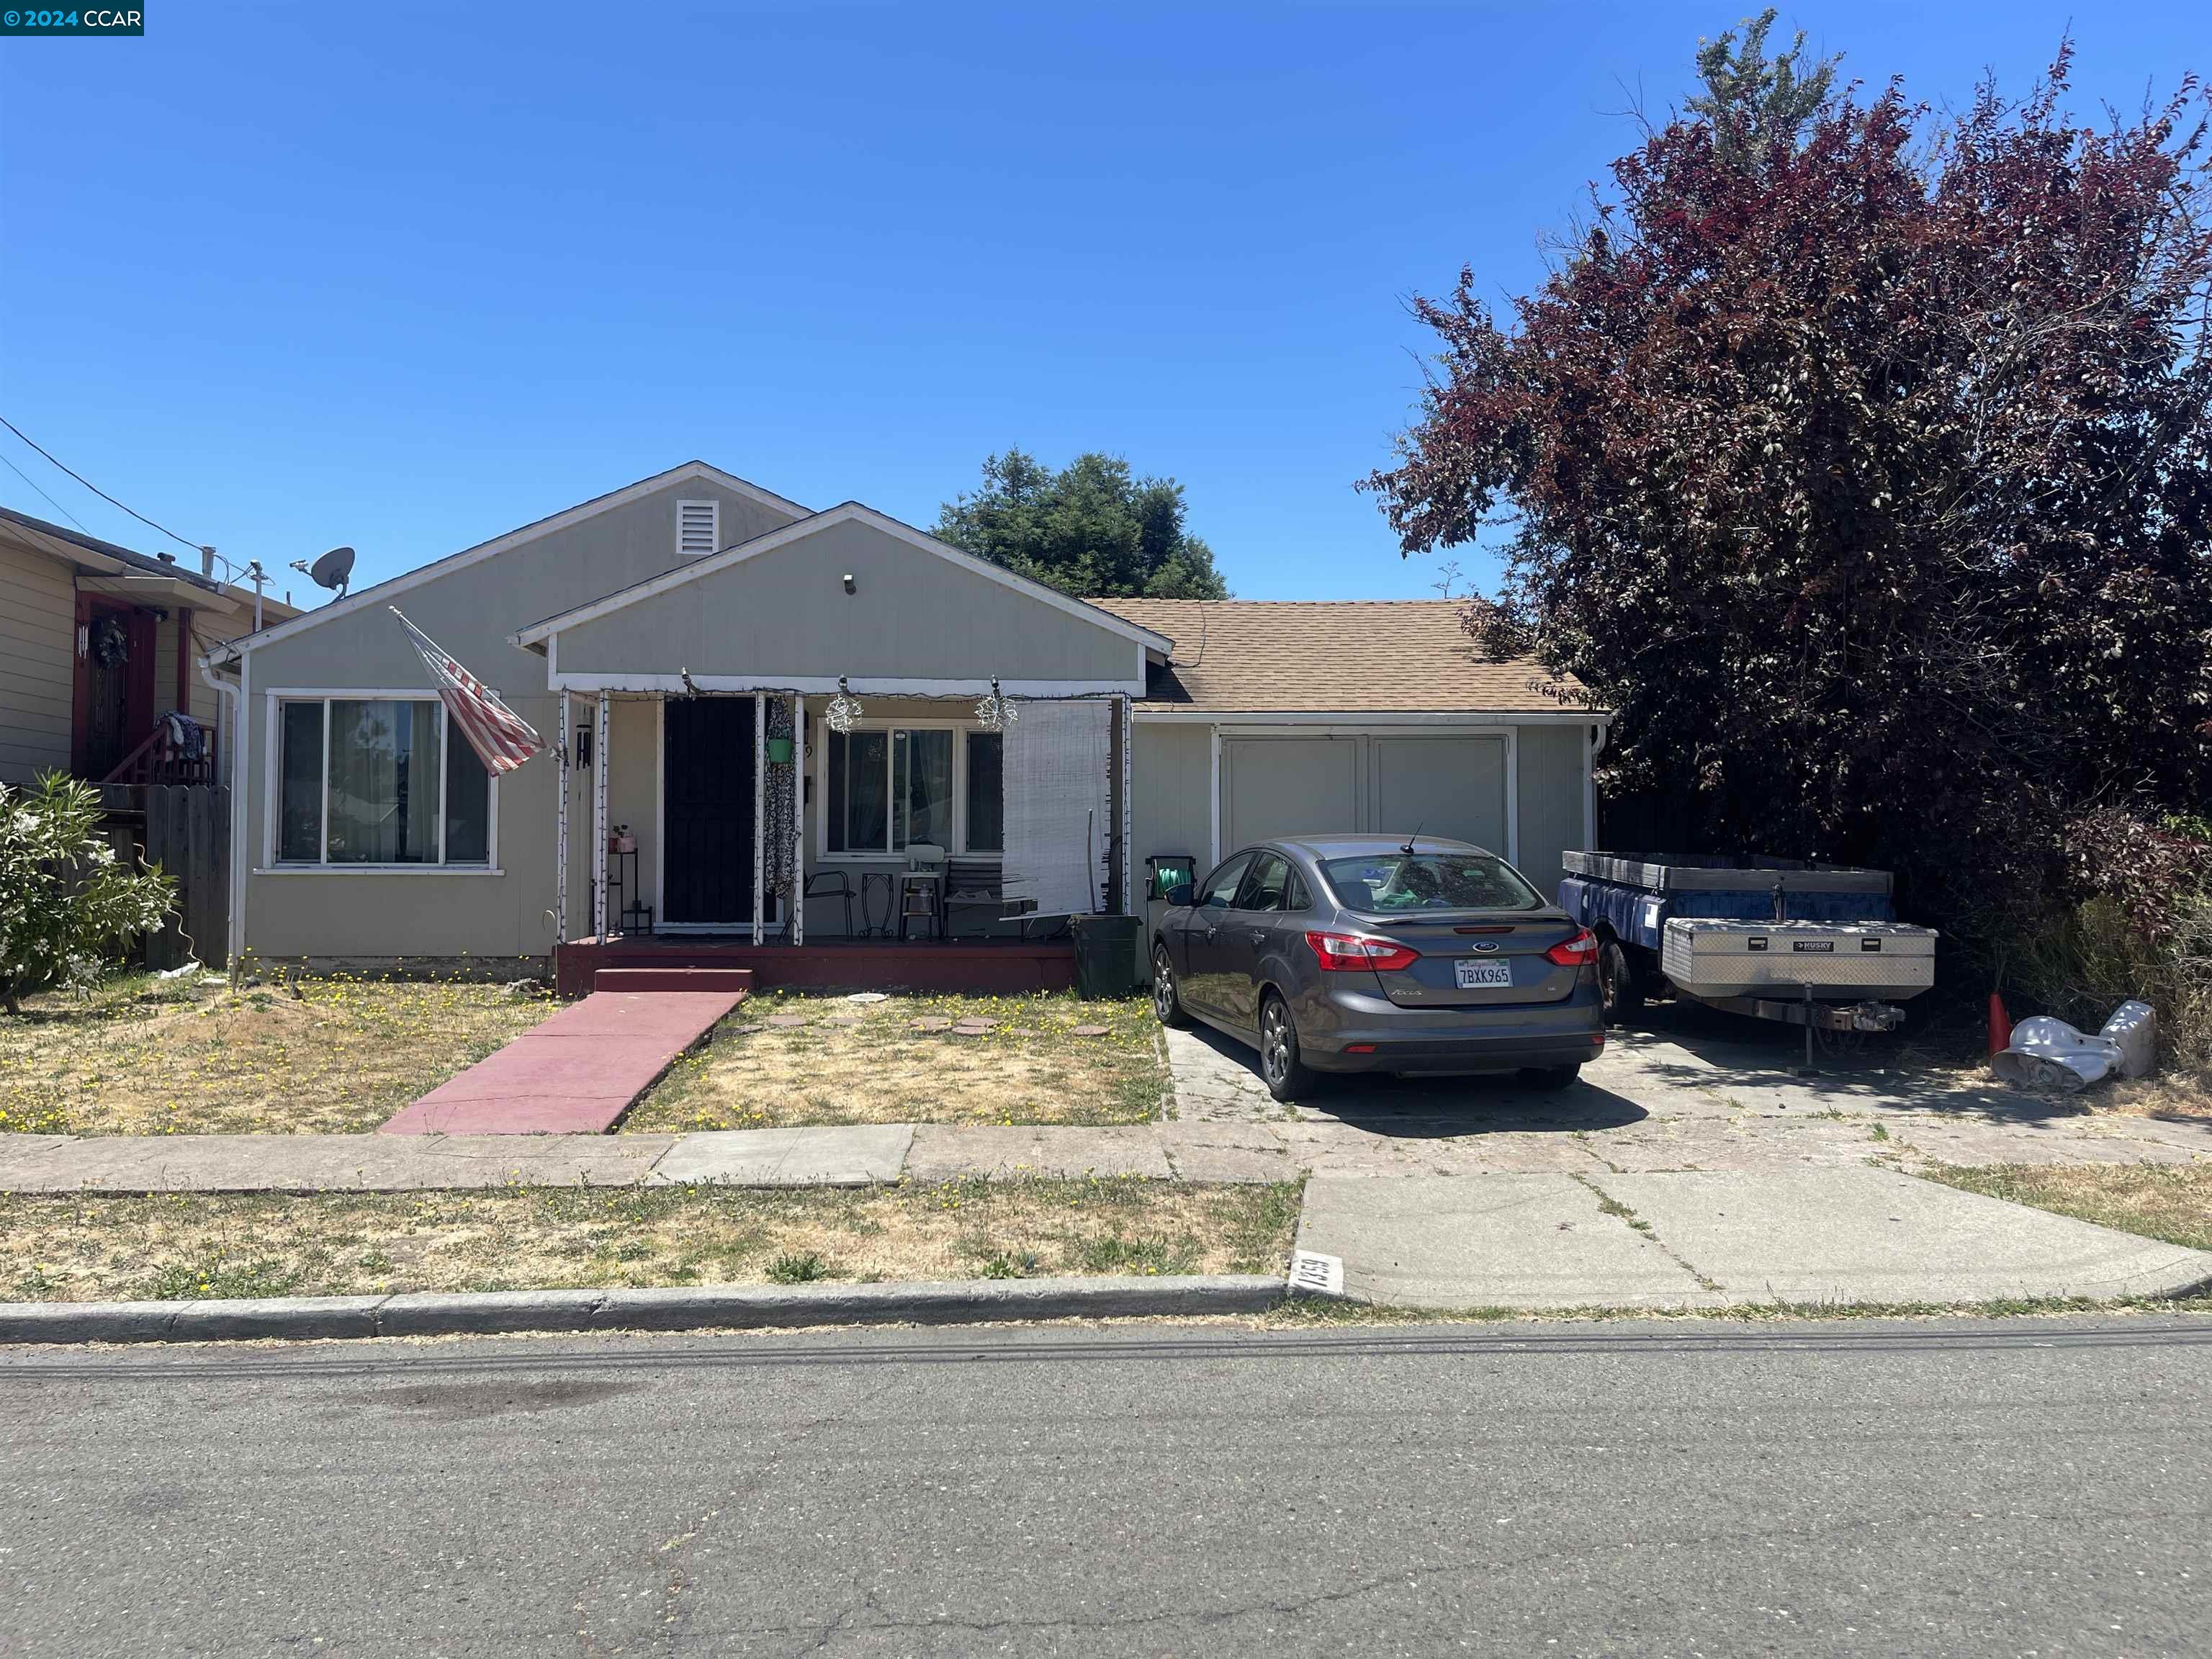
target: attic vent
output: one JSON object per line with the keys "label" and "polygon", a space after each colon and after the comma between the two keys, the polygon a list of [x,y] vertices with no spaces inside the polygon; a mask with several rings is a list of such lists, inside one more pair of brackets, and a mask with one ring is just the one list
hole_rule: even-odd
{"label": "attic vent", "polygon": [[719,501],[713,500],[681,501],[678,504],[678,553],[680,557],[692,558],[711,554],[719,549]]}

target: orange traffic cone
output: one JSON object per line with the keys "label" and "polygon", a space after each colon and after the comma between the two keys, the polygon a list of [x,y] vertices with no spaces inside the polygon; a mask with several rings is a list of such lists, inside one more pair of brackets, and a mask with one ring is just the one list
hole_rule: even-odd
{"label": "orange traffic cone", "polygon": [[2000,994],[1993,989],[1988,999],[1988,1054],[1994,1055],[2009,1047],[2012,1032],[2012,1026]]}

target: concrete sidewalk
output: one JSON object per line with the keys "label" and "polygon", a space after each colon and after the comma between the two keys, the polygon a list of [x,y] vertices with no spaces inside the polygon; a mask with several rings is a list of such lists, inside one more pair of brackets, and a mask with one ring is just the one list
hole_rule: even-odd
{"label": "concrete sidewalk", "polygon": [[1292,1278],[1358,1299],[1411,1307],[1563,1311],[1577,1308],[1703,1310],[1769,1305],[1957,1305],[2001,1301],[2177,1296],[2212,1286],[2212,1255],[1869,1166],[1811,1170],[1582,1176],[1535,1174],[1393,1179],[1318,1177],[1307,1185]]}

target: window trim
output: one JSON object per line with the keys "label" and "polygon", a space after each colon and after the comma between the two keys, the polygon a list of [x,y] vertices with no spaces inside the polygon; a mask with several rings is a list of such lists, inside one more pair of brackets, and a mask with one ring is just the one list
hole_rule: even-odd
{"label": "window trim", "polygon": [[[974,720],[931,719],[904,720],[888,717],[858,720],[852,732],[947,731],[954,733],[951,784],[954,835],[946,855],[968,860],[1002,861],[1005,850],[970,848],[967,795],[969,736],[993,735]],[[908,855],[902,850],[863,851],[848,848],[831,851],[829,842],[830,761],[832,735],[825,728],[820,740],[809,743],[809,757],[815,768],[816,858],[820,864],[905,866]],[[885,742],[886,793],[886,840],[896,818],[890,788],[896,775],[896,744]]]}
{"label": "window trim", "polygon": [[[452,727],[451,716],[438,693],[416,688],[275,688],[265,692],[264,752],[261,860],[253,875],[298,874],[478,876],[505,874],[499,858],[500,776],[487,769],[487,853],[483,863],[452,864],[446,861],[447,813],[444,796]],[[438,763],[437,861],[410,863],[333,862],[328,859],[330,705],[333,701],[431,702],[440,704]],[[318,860],[280,859],[277,855],[277,825],[281,812],[281,735],[283,707],[291,703],[323,705],[321,789]]]}

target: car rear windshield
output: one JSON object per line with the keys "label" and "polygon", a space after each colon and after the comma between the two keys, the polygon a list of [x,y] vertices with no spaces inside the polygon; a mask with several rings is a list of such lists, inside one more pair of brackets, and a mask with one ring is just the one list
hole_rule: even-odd
{"label": "car rear windshield", "polygon": [[1376,912],[1472,909],[1534,910],[1544,906],[1540,896],[1503,860],[1487,854],[1392,853],[1323,860],[1321,866],[1340,902],[1349,908]]}

